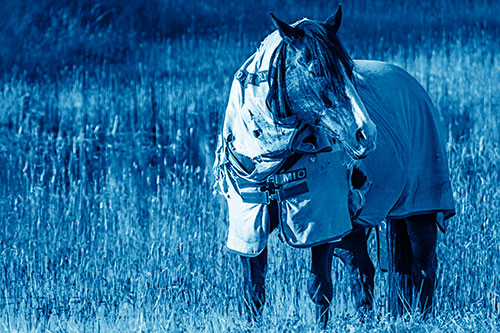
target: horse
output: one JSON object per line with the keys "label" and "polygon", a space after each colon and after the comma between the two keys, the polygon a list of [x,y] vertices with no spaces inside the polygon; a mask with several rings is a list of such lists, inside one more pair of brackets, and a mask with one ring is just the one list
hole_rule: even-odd
{"label": "horse", "polygon": [[305,19],[290,25],[271,15],[276,30],[264,40],[256,53],[249,58],[235,75],[216,154],[215,168],[216,184],[228,200],[229,221],[227,249],[240,254],[244,281],[243,296],[250,319],[259,318],[265,300],[265,276],[267,269],[267,237],[276,227],[291,246],[311,248],[311,274],[308,293],[316,307],[317,320],[325,328],[327,324],[333,288],[331,264],[335,254],[358,279],[352,282],[356,307],[362,312],[371,310],[375,269],[367,253],[367,230],[387,219],[397,226],[398,256],[406,255],[395,268],[409,276],[412,287],[420,289],[420,308],[425,313],[431,308],[435,282],[436,258],[435,253],[438,223],[455,214],[439,117],[426,92],[413,77],[399,67],[381,62],[351,59],[337,36],[342,14],[340,4],[337,11],[323,22]]}

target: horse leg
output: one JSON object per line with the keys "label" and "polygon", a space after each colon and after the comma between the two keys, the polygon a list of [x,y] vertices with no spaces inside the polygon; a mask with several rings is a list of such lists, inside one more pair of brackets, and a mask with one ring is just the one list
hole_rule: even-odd
{"label": "horse leg", "polygon": [[434,290],[435,286],[437,262],[436,253],[437,232],[436,219],[436,214],[425,214],[410,217],[406,220],[408,235],[410,240],[413,259],[411,269],[411,273],[413,288],[420,293],[420,309],[424,317],[432,311]]}
{"label": "horse leg", "polygon": [[328,243],[317,246],[311,248],[312,257],[311,266],[311,274],[309,282],[309,294],[316,308],[316,321],[325,329],[329,318],[329,307],[332,300],[333,292],[333,287],[331,275],[331,267],[333,251],[333,245]]}
{"label": "horse leg", "polygon": [[399,295],[396,309],[398,314],[402,314],[403,310],[413,306],[412,302],[415,291],[419,295],[419,307],[425,317],[431,311],[436,275],[437,260],[435,251],[437,238],[436,214],[424,214],[422,215],[417,215],[404,219],[392,220],[390,226],[391,230],[392,246],[395,273],[397,274],[397,282],[399,285]]}
{"label": "horse leg", "polygon": [[389,310],[395,315],[402,315],[405,309],[411,308],[411,284],[411,268],[413,259],[411,252],[410,241],[407,230],[406,219],[393,219],[388,221],[390,236],[390,251],[392,258],[390,272],[391,272],[389,285],[390,291]]}
{"label": "horse leg", "polygon": [[[262,252],[255,257],[250,257],[240,256],[242,265],[243,277],[244,282],[243,295],[244,302],[250,321],[254,321],[261,317],[262,312],[262,308],[265,302],[265,280],[267,272],[267,258],[268,256],[267,245]],[[276,200],[272,200],[268,206],[269,220],[270,218],[269,234],[278,226],[279,222],[278,205]]]}
{"label": "horse leg", "polygon": [[243,292],[243,298],[247,314],[249,315],[249,321],[254,321],[261,317],[262,312],[262,308],[265,302],[265,278],[267,271],[267,246],[257,257],[248,257],[240,256],[242,265],[244,285]]}
{"label": "horse leg", "polygon": [[355,228],[350,234],[343,238],[339,244],[336,244],[335,252],[335,256],[339,258],[343,262],[347,269],[351,286],[351,291],[355,302],[355,306],[359,313],[364,314],[373,309],[373,300],[374,280],[375,270],[372,262],[368,255],[367,244],[368,236],[365,229],[361,228]]}

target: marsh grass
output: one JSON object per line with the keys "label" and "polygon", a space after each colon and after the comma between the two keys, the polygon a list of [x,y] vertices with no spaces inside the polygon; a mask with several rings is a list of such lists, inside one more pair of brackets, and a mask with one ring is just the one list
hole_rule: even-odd
{"label": "marsh grass", "polygon": [[[17,75],[3,81],[0,91],[0,221],[0,331],[244,331],[315,331],[313,307],[307,295],[309,251],[288,248],[273,235],[270,240],[270,263],[268,277],[268,300],[261,323],[249,324],[240,315],[242,307],[238,297],[241,281],[238,258],[224,250],[227,221],[224,202],[212,194],[211,166],[216,133],[220,127],[234,70],[251,54],[263,36],[231,33],[198,37],[188,34],[138,45],[131,63],[67,66],[54,75],[34,81]],[[378,59],[402,65],[421,82],[439,109],[450,132],[447,145],[457,214],[449,223],[447,234],[440,234],[438,252],[439,266],[435,317],[425,322],[414,312],[396,320],[387,313],[387,277],[378,271],[375,316],[363,322],[355,316],[342,265],[335,260],[332,273],[335,281],[331,331],[374,331],[494,331],[500,328],[499,219],[500,148],[499,143],[500,48],[494,37],[478,25],[470,31],[401,43],[378,34],[346,40],[350,52],[358,58]]]}

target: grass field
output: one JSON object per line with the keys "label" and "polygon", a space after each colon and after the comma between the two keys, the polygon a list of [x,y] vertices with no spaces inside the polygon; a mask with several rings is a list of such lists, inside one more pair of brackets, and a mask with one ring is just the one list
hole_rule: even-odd
{"label": "grass field", "polygon": [[[48,29],[44,41],[53,40],[53,49],[45,45],[41,54],[3,57],[2,66],[14,64],[3,72],[0,88],[0,331],[276,331],[315,331],[313,305],[307,295],[309,251],[292,249],[271,236],[267,302],[262,322],[250,325],[243,319],[238,294],[242,284],[238,258],[224,250],[227,221],[224,202],[212,194],[211,167],[216,134],[220,126],[234,72],[272,29],[266,13],[270,10],[290,21],[306,15],[323,20],[332,5],[321,0],[314,6],[304,1],[269,2],[255,1],[255,12],[244,10],[230,30],[224,17],[243,5],[230,6],[200,28],[194,23],[199,16],[214,14],[214,8],[196,1],[186,8],[195,9],[183,31],[165,30],[167,37],[131,38],[120,62],[104,57],[78,58],[64,48],[64,38],[54,39],[56,32]],[[400,65],[416,77],[433,98],[449,131],[447,147],[457,214],[449,223],[448,232],[439,236],[438,256],[439,264],[435,316],[424,323],[416,313],[395,320],[386,312],[386,275],[376,272],[376,317],[362,322],[355,316],[342,266],[335,260],[332,273],[335,281],[332,319],[328,329],[335,331],[500,331],[500,75],[500,52],[497,3],[489,1],[457,1],[453,6],[444,1],[396,4],[390,14],[386,9],[390,2],[381,1],[346,3],[341,36],[353,58],[379,59]],[[97,33],[82,44],[85,50],[106,45]],[[68,63],[55,58],[65,49]],[[125,35],[118,35],[111,43],[122,43]],[[69,22],[60,33],[72,32]],[[172,2],[166,1],[164,15]],[[255,17],[257,23],[245,29]],[[113,1],[102,1],[103,7]]]}

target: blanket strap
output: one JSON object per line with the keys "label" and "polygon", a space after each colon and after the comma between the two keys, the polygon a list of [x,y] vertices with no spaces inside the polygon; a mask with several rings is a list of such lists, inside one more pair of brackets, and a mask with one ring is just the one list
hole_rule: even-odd
{"label": "blanket strap", "polygon": [[267,179],[266,184],[252,184],[252,186],[240,186],[240,195],[244,203],[265,204],[269,204],[271,200],[277,199],[280,202],[300,195],[309,192],[307,184],[305,181],[289,187],[284,188],[283,185],[294,182],[305,180],[307,176],[306,169],[302,169],[285,172],[281,172],[292,167],[304,155],[295,153],[290,156],[287,159],[280,169],[281,173],[272,174]]}
{"label": "blanket strap", "polygon": [[309,190],[306,183],[304,182],[287,188],[277,189],[273,191],[268,189],[261,190],[263,189],[259,188],[253,190],[245,189],[240,191],[240,195],[244,203],[261,204],[269,204],[271,200],[275,199],[279,202],[295,197],[305,193],[309,192]]}
{"label": "blanket strap", "polygon": [[263,191],[259,191],[258,189],[255,191],[241,191],[240,193],[241,199],[242,197],[243,202],[247,203],[256,204],[269,204],[271,200],[271,196],[267,190]]}
{"label": "blanket strap", "polygon": [[279,202],[293,198],[305,193],[309,192],[309,190],[306,182],[303,182],[288,188],[283,189],[279,190],[276,191],[276,195],[278,202]]}
{"label": "blanket strap", "polygon": [[260,71],[256,73],[249,73],[248,71],[244,70],[238,70],[236,74],[235,75],[235,79],[239,81],[242,86],[246,88],[248,85],[252,85],[256,86],[260,85],[260,83],[268,81],[268,76],[269,72],[268,70]]}

